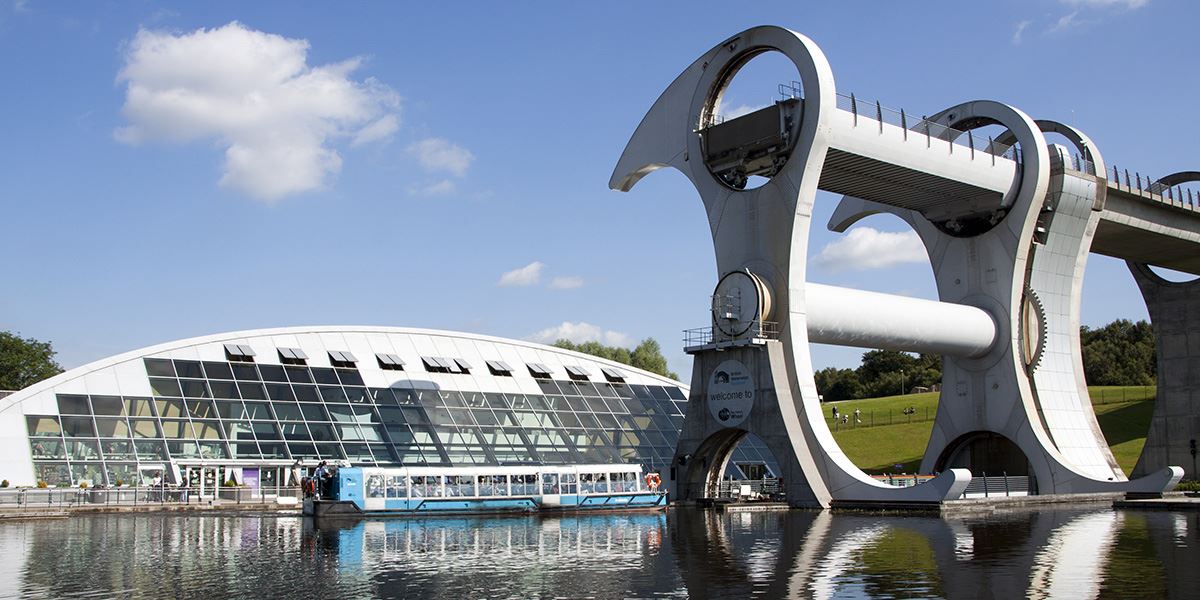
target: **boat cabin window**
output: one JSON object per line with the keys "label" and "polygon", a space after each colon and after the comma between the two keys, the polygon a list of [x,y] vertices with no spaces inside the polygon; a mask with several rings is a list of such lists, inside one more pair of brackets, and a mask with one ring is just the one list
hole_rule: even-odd
{"label": "boat cabin window", "polygon": [[507,476],[503,475],[480,475],[478,478],[478,495],[483,496],[504,496],[508,494],[508,487]]}
{"label": "boat cabin window", "polygon": [[455,497],[468,496],[475,496],[475,475],[446,475],[446,495]]}
{"label": "boat cabin window", "polygon": [[575,473],[562,473],[559,477],[561,493],[573,495],[578,493],[577,482],[577,477]]}
{"label": "boat cabin window", "polygon": [[512,487],[512,494],[518,496],[538,495],[538,480],[536,474],[511,475]]}
{"label": "boat cabin window", "polygon": [[392,475],[387,477],[386,482],[386,498],[402,498],[407,496],[407,492],[406,487],[407,477],[400,475]]}
{"label": "boat cabin window", "polygon": [[579,475],[580,493],[608,493],[608,473],[583,473]]}
{"label": "boat cabin window", "polygon": [[542,494],[546,495],[561,494],[558,481],[558,474],[554,473],[542,473]]}
{"label": "boat cabin window", "polygon": [[442,497],[441,476],[413,476],[409,478],[410,492],[411,497]]}
{"label": "boat cabin window", "polygon": [[384,497],[385,492],[384,477],[381,475],[370,475],[366,481],[366,494],[368,498],[380,498]]}
{"label": "boat cabin window", "polygon": [[612,473],[610,479],[613,492],[630,492],[637,491],[638,487],[638,479],[636,474],[631,472],[620,472],[616,473]]}

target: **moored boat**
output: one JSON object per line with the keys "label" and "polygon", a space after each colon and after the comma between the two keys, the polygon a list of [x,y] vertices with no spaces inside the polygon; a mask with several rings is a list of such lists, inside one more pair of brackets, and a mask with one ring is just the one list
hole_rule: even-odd
{"label": "moored boat", "polygon": [[658,474],[643,475],[641,465],[607,464],[587,464],[564,466],[423,467],[390,468],[374,467],[349,467],[337,469],[322,486],[320,497],[305,498],[304,514],[319,517],[424,514],[475,514],[552,512],[607,510],[653,510],[666,508],[667,494],[657,489]]}

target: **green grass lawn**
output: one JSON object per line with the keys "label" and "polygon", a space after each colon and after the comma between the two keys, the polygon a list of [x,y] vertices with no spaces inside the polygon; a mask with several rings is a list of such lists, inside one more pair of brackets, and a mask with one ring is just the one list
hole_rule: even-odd
{"label": "green grass lawn", "polygon": [[[862,412],[863,423],[858,426],[831,426],[839,446],[856,465],[870,473],[917,472],[934,422],[925,419],[926,410],[931,418],[936,412],[938,393],[927,393],[823,404],[827,423],[831,421],[830,408],[837,405],[840,412],[852,414],[856,407]],[[1096,387],[1089,389],[1100,426],[1121,468],[1128,474],[1132,470],[1143,447],[1153,409],[1154,387]],[[918,410],[911,423],[899,412],[910,405]],[[870,426],[869,416],[873,412],[876,426]],[[892,418],[892,425],[885,425],[888,414]]]}

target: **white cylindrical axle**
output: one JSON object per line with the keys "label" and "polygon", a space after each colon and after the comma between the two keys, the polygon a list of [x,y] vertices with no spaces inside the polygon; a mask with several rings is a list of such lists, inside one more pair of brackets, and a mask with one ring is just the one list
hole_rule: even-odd
{"label": "white cylindrical axle", "polygon": [[810,342],[835,345],[886,349],[971,357],[982,356],[990,350],[996,340],[997,326],[989,313],[977,307],[810,283],[806,283],[807,328]]}

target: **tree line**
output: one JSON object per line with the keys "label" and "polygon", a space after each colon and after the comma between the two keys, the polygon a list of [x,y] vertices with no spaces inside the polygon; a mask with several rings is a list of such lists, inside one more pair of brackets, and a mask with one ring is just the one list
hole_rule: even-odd
{"label": "tree line", "polygon": [[[890,396],[908,392],[917,387],[931,388],[942,381],[942,362],[940,356],[885,350],[872,350],[863,354],[861,365],[856,369],[828,367],[815,372],[816,386],[824,401],[832,401]],[[1151,325],[1142,319],[1136,322],[1119,319],[1099,328],[1081,327],[1081,343],[1085,378],[1089,386],[1137,386],[1154,385],[1156,380],[1156,359],[1154,334]]]}

